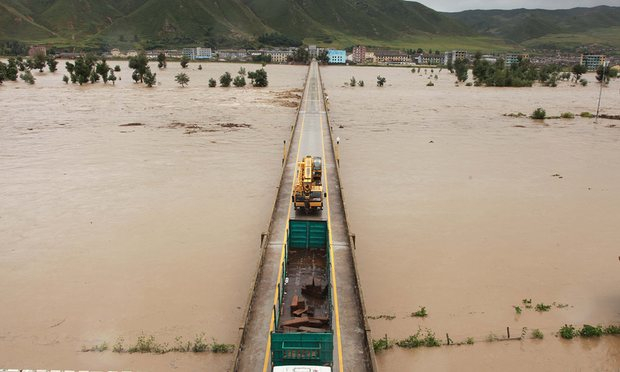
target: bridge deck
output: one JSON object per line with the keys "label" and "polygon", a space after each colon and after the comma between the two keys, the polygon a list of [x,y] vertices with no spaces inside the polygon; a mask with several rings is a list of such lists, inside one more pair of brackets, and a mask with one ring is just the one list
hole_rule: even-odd
{"label": "bridge deck", "polygon": [[[295,217],[295,210],[290,206],[296,163],[307,155],[323,157],[324,185],[327,196],[323,211],[314,217],[328,220],[330,227],[330,240],[332,248],[332,277],[335,273],[334,304],[334,371],[375,371],[373,352],[367,341],[367,324],[364,318],[362,301],[360,295],[344,206],[340,190],[340,183],[324,100],[318,65],[314,61],[310,66],[302,102],[285,163],[267,239],[263,246],[264,250],[249,306],[238,353],[235,359],[234,371],[249,372],[270,370],[269,334],[273,326],[273,313],[275,292],[283,257],[283,244],[286,239],[285,233],[289,218]],[[299,218],[308,218],[304,215]]]}

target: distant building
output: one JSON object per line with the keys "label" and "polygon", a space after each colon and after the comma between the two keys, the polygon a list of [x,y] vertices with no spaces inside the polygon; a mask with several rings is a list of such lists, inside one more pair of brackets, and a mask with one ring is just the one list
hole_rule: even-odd
{"label": "distant building", "polygon": [[420,54],[416,56],[415,55],[414,59],[417,64],[426,65],[440,65],[444,63],[444,56],[435,54]]}
{"label": "distant building", "polygon": [[197,47],[196,49],[195,47],[195,55],[194,59],[200,60],[204,60],[211,59],[212,57],[212,49],[210,48]]}
{"label": "distant building", "polygon": [[376,50],[374,53],[379,63],[392,64],[401,64],[411,62],[411,58],[405,53],[399,50]]}
{"label": "distant building", "polygon": [[126,55],[128,57],[136,57],[138,56],[138,52],[135,50],[129,50]]}
{"label": "distant building", "polygon": [[355,46],[357,47],[353,47],[352,54],[352,62],[359,63],[364,63],[366,60],[366,47],[364,46]]}
{"label": "distant building", "polygon": [[117,48],[113,48],[110,53],[112,57],[121,57],[121,51]]}
{"label": "distant building", "polygon": [[606,56],[602,55],[585,54],[581,54],[580,64],[586,66],[587,70],[592,71],[596,71],[599,66],[604,64],[606,60]]}
{"label": "distant building", "polygon": [[512,65],[513,64],[518,64],[520,60],[530,59],[529,58],[529,54],[506,54],[504,58],[506,68]]}
{"label": "distant building", "polygon": [[265,53],[271,55],[271,59],[272,63],[284,63],[288,62],[289,57],[293,57],[293,51],[291,50],[271,50],[273,51],[268,51]]}
{"label": "distant building", "polygon": [[182,55],[182,51],[176,50],[167,50],[164,52],[167,58],[181,58],[183,54]]}
{"label": "distant building", "polygon": [[194,60],[196,57],[196,48],[183,48],[182,51],[182,56],[185,57],[189,58],[190,60]]}
{"label": "distant building", "polygon": [[310,58],[315,58],[318,56],[319,52],[319,51],[316,45],[309,45],[308,47],[308,51]]}
{"label": "distant building", "polygon": [[377,63],[377,58],[374,52],[375,51],[366,51],[365,56],[365,63]]}
{"label": "distant building", "polygon": [[481,59],[490,63],[494,63],[493,64],[497,62],[497,57],[493,55],[482,55]]}
{"label": "distant building", "polygon": [[46,56],[46,47],[44,46],[31,46],[29,49],[28,53],[29,57],[33,57],[36,55],[41,54],[45,56]]}
{"label": "distant building", "polygon": [[239,61],[245,61],[249,59],[249,55],[247,51],[248,50],[242,49],[237,50],[227,49],[229,50],[226,49],[222,50],[218,50],[216,53],[218,57],[220,60]]}
{"label": "distant building", "polygon": [[327,51],[328,61],[328,63],[333,64],[345,64],[346,62],[347,57],[346,52],[345,50],[335,50],[331,49]]}

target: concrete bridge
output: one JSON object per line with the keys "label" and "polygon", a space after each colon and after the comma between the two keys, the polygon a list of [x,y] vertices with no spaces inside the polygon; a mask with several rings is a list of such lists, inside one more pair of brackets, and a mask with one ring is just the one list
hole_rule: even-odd
{"label": "concrete bridge", "polygon": [[337,145],[332,136],[318,64],[312,61],[307,74],[304,93],[295,124],[292,128],[285,152],[281,179],[268,231],[261,239],[261,258],[257,268],[255,281],[248,302],[244,324],[240,331],[240,342],[234,361],[233,372],[271,371],[270,333],[274,328],[274,305],[277,306],[276,288],[280,277],[288,220],[295,217],[295,211],[291,204],[292,193],[296,175],[296,165],[305,155],[320,156],[323,160],[323,178],[324,190],[327,194],[322,214],[314,217],[328,221],[332,251],[331,269],[333,302],[334,360],[333,371],[372,372],[377,370],[370,332],[365,315],[363,298],[355,261],[355,239],[350,235],[342,193],[337,156]]}

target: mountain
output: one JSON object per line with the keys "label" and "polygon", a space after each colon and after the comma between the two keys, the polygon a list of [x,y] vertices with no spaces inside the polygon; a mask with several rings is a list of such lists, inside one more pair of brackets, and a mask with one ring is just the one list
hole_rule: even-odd
{"label": "mountain", "polygon": [[175,45],[189,44],[236,45],[254,42],[260,34],[276,32],[295,38],[338,45],[344,42],[361,40],[382,44],[430,35],[466,35],[470,33],[467,27],[449,17],[417,3],[400,0],[185,0],[181,1],[155,0],[0,0],[0,39],[9,40],[15,39],[26,42],[43,42],[64,45],[89,45],[143,42],[147,39],[150,44]]}
{"label": "mountain", "polygon": [[0,0],[0,41],[19,41],[30,44],[42,43],[62,47],[112,48],[148,48],[205,45],[215,47],[255,47],[259,36],[266,33],[279,33],[293,39],[325,46],[342,47],[358,44],[407,48],[429,48],[444,50],[459,48],[474,50],[519,50],[525,48],[573,49],[586,45],[596,45],[617,49],[620,44],[620,7],[577,8],[568,10],[474,10],[456,13],[439,13],[417,2],[397,0],[133,0]]}
{"label": "mountain", "polygon": [[[576,46],[591,43],[606,44],[611,47],[620,45],[618,36],[614,37],[620,30],[620,7],[600,6],[591,8],[577,8],[562,10],[523,9],[505,10],[472,10],[455,13],[442,13],[445,15],[467,26],[477,34],[498,37],[506,41],[531,47],[552,47],[556,44],[566,44]],[[549,42],[553,45],[544,45]]]}

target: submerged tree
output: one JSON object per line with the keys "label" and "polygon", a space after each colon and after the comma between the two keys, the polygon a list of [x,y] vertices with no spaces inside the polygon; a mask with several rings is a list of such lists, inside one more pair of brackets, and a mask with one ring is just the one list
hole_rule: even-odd
{"label": "submerged tree", "polygon": [[158,61],[158,68],[162,69],[167,67],[166,57],[165,53],[161,52],[163,53],[159,53],[157,57]]}
{"label": "submerged tree", "polygon": [[186,68],[187,67],[189,62],[190,62],[190,58],[188,56],[184,55],[185,56],[182,56],[180,63],[182,68]]}
{"label": "submerged tree", "polygon": [[248,73],[248,77],[251,81],[251,84],[255,87],[267,87],[268,85],[268,79],[266,69],[265,71],[262,67],[261,69],[251,72]]}
{"label": "submerged tree", "polygon": [[[129,67],[134,69],[134,74],[138,77],[138,81],[143,82],[143,79],[148,67],[148,59],[144,53],[140,53],[137,57],[131,57],[129,61]],[[134,76],[132,74],[132,79]]]}
{"label": "submerged tree", "polygon": [[229,87],[233,79],[232,78],[230,73],[229,72],[225,72],[220,78],[219,80],[220,82],[220,86],[225,87]]}
{"label": "submerged tree", "polygon": [[144,82],[148,87],[152,87],[156,82],[156,74],[153,74],[150,69],[148,66],[144,76]]}
{"label": "submerged tree", "polygon": [[379,75],[378,77],[377,75],[377,86],[379,87],[383,87],[384,83],[385,85],[386,79],[386,78]]}
{"label": "submerged tree", "polygon": [[188,84],[190,80],[187,74],[183,73],[180,73],[175,76],[175,81],[183,87],[187,84]]}
{"label": "submerged tree", "polygon": [[55,56],[51,55],[49,56],[48,56],[46,61],[50,72],[54,72],[57,71],[57,67],[58,61],[57,61]]}

